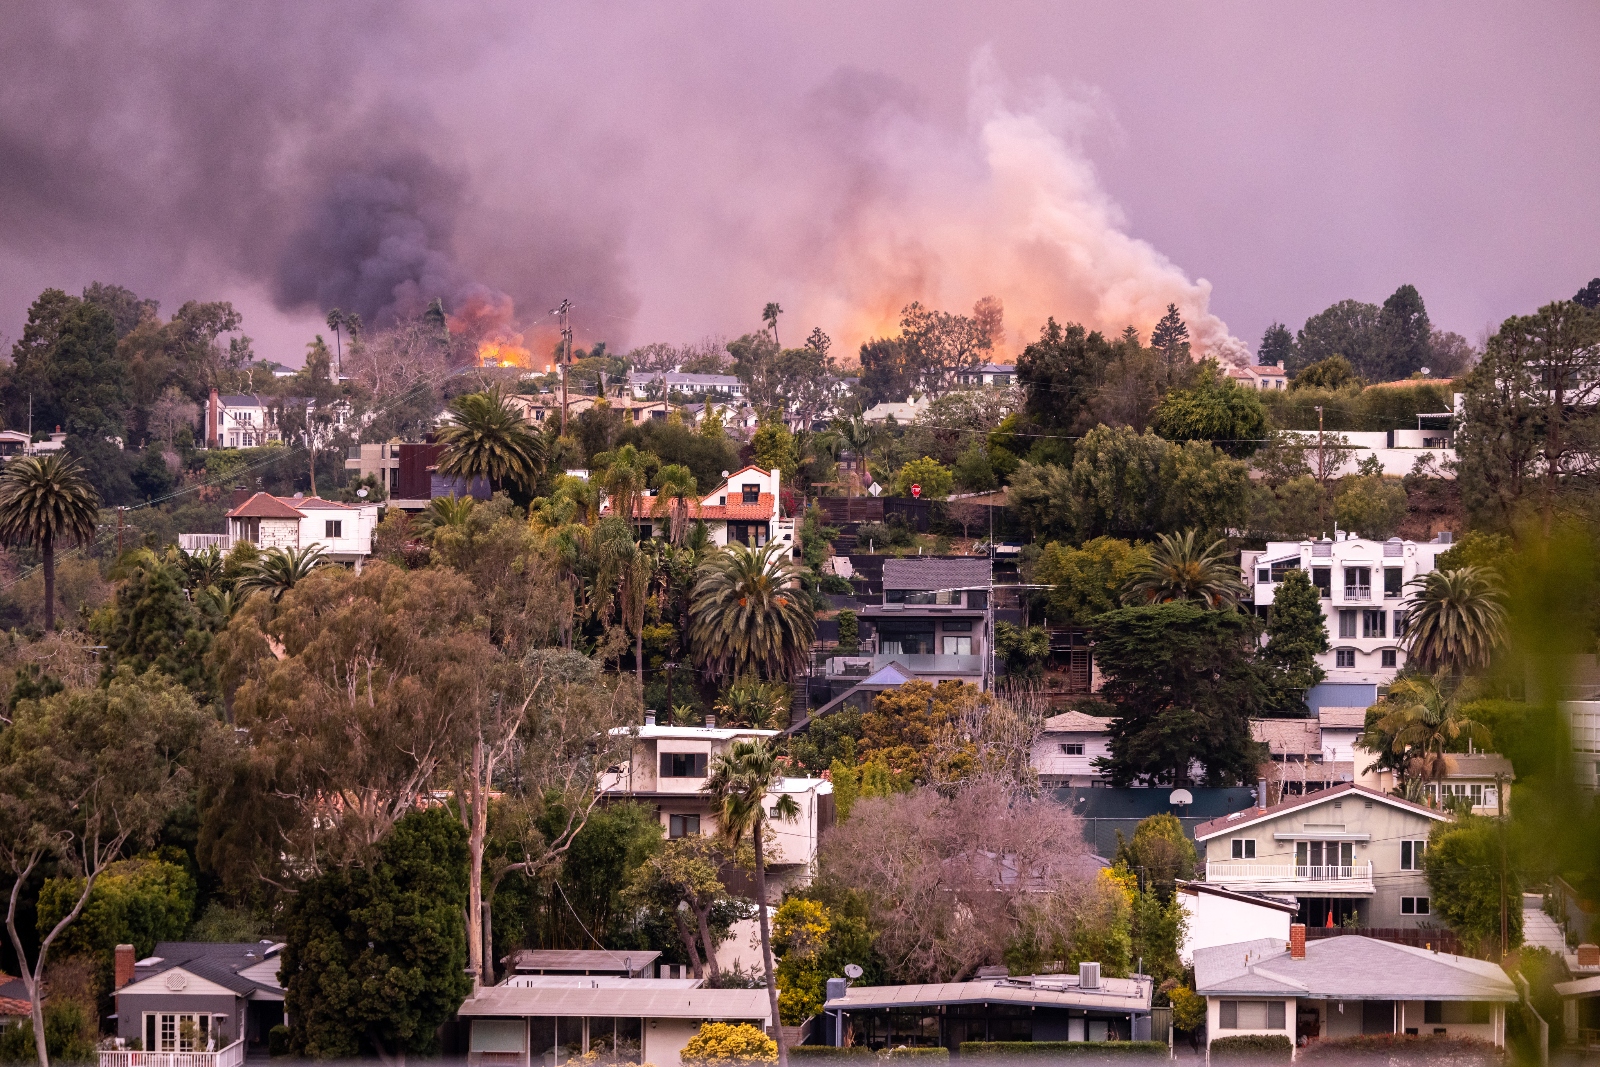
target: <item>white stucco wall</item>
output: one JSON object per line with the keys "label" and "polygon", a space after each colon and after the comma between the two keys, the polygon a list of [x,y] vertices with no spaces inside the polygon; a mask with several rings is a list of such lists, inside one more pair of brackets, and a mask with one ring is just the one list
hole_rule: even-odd
{"label": "white stucco wall", "polygon": [[1192,964],[1195,950],[1219,945],[1234,944],[1261,938],[1274,938],[1287,942],[1293,915],[1283,910],[1235,900],[1200,891],[1190,892],[1179,890],[1178,898],[1186,918],[1186,927],[1179,951],[1182,962],[1186,965]]}

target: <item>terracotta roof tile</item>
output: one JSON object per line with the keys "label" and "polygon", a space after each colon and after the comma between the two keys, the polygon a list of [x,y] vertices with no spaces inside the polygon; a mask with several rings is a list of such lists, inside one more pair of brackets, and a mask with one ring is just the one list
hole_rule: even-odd
{"label": "terracotta roof tile", "polygon": [[241,505],[228,513],[227,518],[260,518],[299,519],[305,517],[299,511],[279,498],[263,492],[258,492]]}

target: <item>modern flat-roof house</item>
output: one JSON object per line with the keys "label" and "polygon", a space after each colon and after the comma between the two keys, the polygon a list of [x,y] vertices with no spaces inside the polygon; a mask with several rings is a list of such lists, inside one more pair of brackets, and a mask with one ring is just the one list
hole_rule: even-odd
{"label": "modern flat-roof house", "polygon": [[694,979],[549,978],[514,976],[501,985],[480,989],[462,1004],[457,1014],[469,1029],[467,1063],[473,1067],[559,1067],[567,1063],[653,1064],[657,1067],[679,1067],[681,1051],[704,1022],[748,1023],[768,1031],[772,1023],[766,989],[707,989]]}
{"label": "modern flat-roof house", "polygon": [[[760,547],[775,539],[796,548],[794,518],[783,518],[780,501],[781,475],[777,469],[768,470],[752,465],[726,475],[724,482],[689,505],[688,520],[705,522],[713,544],[724,545],[736,542],[751,547]],[[657,495],[646,495],[636,502],[632,521],[641,536],[666,536],[670,518],[659,511]],[[610,506],[608,501],[601,510],[609,514]]]}
{"label": "modern flat-roof house", "polygon": [[[1329,475],[1337,477],[1354,474],[1365,460],[1377,459],[1385,476],[1402,477],[1411,473],[1419,460],[1431,465],[1436,477],[1453,478],[1455,455],[1453,432],[1447,428],[1419,429],[1398,429],[1379,431],[1346,431],[1325,434],[1325,440],[1342,439],[1346,457],[1335,471],[1330,463]],[[1313,430],[1289,430],[1286,435],[1295,440],[1307,451],[1309,460],[1313,465],[1318,434]],[[1432,417],[1436,420],[1449,418],[1441,413]],[[1419,423],[1431,417],[1425,414],[1419,417]]]}
{"label": "modern flat-roof house", "polygon": [[1319,591],[1331,650],[1316,657],[1328,678],[1308,692],[1306,699],[1314,715],[1322,705],[1366,708],[1376,701],[1378,687],[1390,683],[1407,660],[1404,648],[1406,584],[1434,569],[1436,557],[1451,547],[1449,539],[1420,543],[1393,538],[1382,542],[1340,535],[1334,540],[1269,542],[1264,550],[1242,552],[1241,564],[1248,597],[1258,614],[1267,615],[1277,586],[1291,570],[1305,570]]}
{"label": "modern flat-roof house", "polygon": [[1449,814],[1348,783],[1260,808],[1251,808],[1197,825],[1194,836],[1204,852],[1207,882],[1236,891],[1292,898],[1298,902],[1300,922],[1329,928],[1353,921],[1361,927],[1412,928],[1433,925],[1423,858],[1432,826],[1452,820]]}
{"label": "modern flat-roof house", "polygon": [[1472,1038],[1505,1047],[1505,1006],[1519,999],[1514,985],[1498,964],[1352,935],[1307,942],[1304,925],[1294,925],[1287,940],[1264,938],[1199,949],[1194,953],[1195,991],[1207,999],[1207,1043],[1223,1037],[1250,1035],[1284,1035],[1296,1046],[1318,1041],[1383,1034]]}
{"label": "modern flat-roof house", "polygon": [[942,1047],[957,1051],[967,1041],[1061,1041],[1088,1042],[1150,1040],[1151,977],[1112,978],[1100,976],[1098,963],[1082,963],[1077,974],[1054,974],[914,985],[848,986],[840,996],[834,985],[824,1005],[823,1021],[829,1044],[851,1044],[879,1050],[900,1047]]}
{"label": "modern flat-roof house", "polygon": [[520,949],[510,954],[504,961],[512,972],[519,975],[578,977],[607,977],[627,979],[648,978],[660,953],[652,950],[628,950],[616,951],[601,949],[579,950],[555,949]]}
{"label": "modern flat-roof house", "polygon": [[[115,967],[117,1036],[125,1046],[136,1042],[144,1052],[214,1053],[214,1057],[197,1058],[189,1067],[235,1067],[243,1062],[245,1047],[265,1051],[269,1029],[284,1022],[284,995],[278,977],[282,944],[264,941],[236,943],[158,942],[150,956],[135,962],[133,945],[117,946]],[[103,1052],[100,1067],[135,1067],[136,1052]]]}
{"label": "modern flat-roof house", "polygon": [[956,680],[990,688],[990,645],[989,612],[992,583],[991,564],[987,558],[953,558],[917,557],[884,561],[882,603],[865,606],[858,614],[872,623],[873,632],[870,664],[862,657],[840,659],[859,661],[862,674],[869,674],[893,664],[914,677],[931,681]]}
{"label": "modern flat-roof house", "polygon": [[[654,723],[654,713],[647,713],[646,725],[620,728],[614,732],[631,736],[629,759],[601,777],[600,791],[609,798],[637,800],[652,804],[669,838],[715,834],[718,828],[717,817],[704,787],[713,761],[738,739],[777,737],[778,731],[737,728],[659,726]],[[835,822],[832,782],[819,778],[784,777],[770,794],[774,799],[785,794],[795,800],[801,812],[795,820],[770,819],[764,838],[768,864],[778,887],[808,882],[822,833]]]}
{"label": "modern flat-roof house", "polygon": [[1045,789],[1091,786],[1103,781],[1103,773],[1093,762],[1097,758],[1109,756],[1109,720],[1075,711],[1069,711],[1046,718],[1038,741],[1034,744],[1031,763]]}

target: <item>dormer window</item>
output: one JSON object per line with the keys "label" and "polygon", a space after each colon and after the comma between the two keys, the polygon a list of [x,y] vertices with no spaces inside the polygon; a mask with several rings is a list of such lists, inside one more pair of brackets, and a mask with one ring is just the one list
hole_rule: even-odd
{"label": "dormer window", "polygon": [[746,505],[759,503],[760,489],[760,484],[743,484],[741,487],[742,498],[741,503]]}

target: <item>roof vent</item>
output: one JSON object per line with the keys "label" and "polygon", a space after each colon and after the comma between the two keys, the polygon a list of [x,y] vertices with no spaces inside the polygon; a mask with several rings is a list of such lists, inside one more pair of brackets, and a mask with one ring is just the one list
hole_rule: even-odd
{"label": "roof vent", "polygon": [[1079,989],[1100,989],[1100,964],[1096,962],[1079,962]]}
{"label": "roof vent", "polygon": [[656,712],[647,710],[645,713],[644,724],[646,726],[652,727],[656,725]]}

